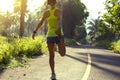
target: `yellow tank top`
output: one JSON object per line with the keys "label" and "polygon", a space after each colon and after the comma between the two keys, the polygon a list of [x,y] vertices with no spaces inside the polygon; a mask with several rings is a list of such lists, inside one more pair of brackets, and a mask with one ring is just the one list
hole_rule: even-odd
{"label": "yellow tank top", "polygon": [[[58,24],[59,24],[58,19],[55,15],[55,12],[56,8],[49,10],[50,15],[49,16],[47,19],[48,24],[48,28],[47,37],[56,37],[57,35],[55,32],[57,28],[58,30]],[[63,31],[62,32],[63,34]]]}

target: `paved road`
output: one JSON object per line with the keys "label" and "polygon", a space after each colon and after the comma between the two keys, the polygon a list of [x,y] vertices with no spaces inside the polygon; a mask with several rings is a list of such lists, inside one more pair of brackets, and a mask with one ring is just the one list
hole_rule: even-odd
{"label": "paved road", "polygon": [[90,74],[88,80],[120,80],[120,54],[111,53],[113,52],[111,51],[106,50],[102,49],[94,48],[91,49],[90,47],[89,51],[90,50],[92,61],[92,66]]}
{"label": "paved road", "polygon": [[[55,68],[58,80],[120,80],[120,54],[117,54],[113,53],[110,51],[102,49],[96,48],[89,46],[77,46],[75,47],[67,47],[67,55],[64,57],[60,57],[58,53],[56,53],[55,60],[56,68]],[[38,57],[33,59],[27,64],[25,68],[17,67],[19,68],[9,69],[8,69],[4,71],[0,74],[0,80],[50,80],[50,70],[48,62],[48,55],[43,55],[45,56]]]}

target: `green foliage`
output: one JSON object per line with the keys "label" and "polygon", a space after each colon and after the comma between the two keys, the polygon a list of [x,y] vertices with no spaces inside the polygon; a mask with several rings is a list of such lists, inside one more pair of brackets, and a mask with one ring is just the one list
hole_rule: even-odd
{"label": "green foliage", "polygon": [[84,26],[76,26],[75,31],[74,29],[75,34],[74,39],[75,37],[75,40],[79,41],[85,38],[87,34]]}
{"label": "green foliage", "polygon": [[76,45],[76,40],[69,38],[65,38],[65,45],[67,46],[71,46]]}
{"label": "green foliage", "polygon": [[88,25],[87,30],[89,30],[88,35],[92,37],[93,35],[94,37],[98,27],[98,20],[92,20],[90,21],[89,21],[87,25]]}
{"label": "green foliage", "polygon": [[113,51],[117,53],[120,53],[120,40],[119,40],[113,43]]}
{"label": "green foliage", "polygon": [[73,38],[74,34],[74,31],[77,25],[81,26],[82,25],[84,24],[86,19],[87,19],[88,15],[89,15],[86,9],[86,6],[79,0],[68,0],[64,3],[63,8],[63,20],[62,18],[64,32],[66,37]]}
{"label": "green foliage", "polygon": [[120,53],[120,40],[116,41],[112,40],[113,41],[107,40],[101,40],[103,41],[96,42],[94,45],[105,48],[105,49],[109,49],[114,51],[116,53]]}
{"label": "green foliage", "polygon": [[13,50],[13,46],[6,41],[8,41],[6,37],[0,37],[0,63],[3,62],[5,64],[9,63],[9,62],[11,58],[11,56],[10,56]]}
{"label": "green foliage", "polygon": [[13,51],[13,46],[10,44],[6,42],[7,43],[5,43],[1,45],[0,46],[0,62],[3,62],[5,64],[9,63],[11,58],[13,57],[11,55]]}
{"label": "green foliage", "polygon": [[1,27],[0,32],[0,34],[4,36],[10,36],[14,34],[18,33],[19,25],[19,17],[16,13],[16,15],[13,13],[8,12],[5,14],[0,14],[0,20],[1,18],[0,25],[0,29]]}
{"label": "green foliage", "polygon": [[120,25],[119,27],[120,23],[120,5],[119,0],[106,0],[105,5],[105,7],[107,11],[108,12],[103,15],[103,19],[107,24],[106,23],[107,28],[111,31],[109,32],[116,33],[120,34],[120,30],[119,32],[120,28]]}
{"label": "green foliage", "polygon": [[7,38],[2,36],[0,36],[0,44],[3,44],[7,42]]}
{"label": "green foliage", "polygon": [[38,55],[42,53],[45,53],[47,51],[47,47],[45,46],[47,46],[45,42],[45,39],[42,37],[36,37],[36,39],[34,40],[31,38],[26,38],[18,39],[20,38],[17,39],[12,43],[14,47],[14,53],[16,53],[12,55],[14,56],[19,55],[20,56],[25,55],[23,54],[30,56]]}
{"label": "green foliage", "polygon": [[[46,39],[42,36],[41,35],[41,40],[39,39],[37,40],[41,42],[41,52],[44,53],[48,53],[48,47],[47,49]],[[39,38],[39,37],[38,36],[38,38]]]}
{"label": "green foliage", "polygon": [[111,42],[110,40],[104,40],[102,41],[96,42],[94,45],[108,49],[111,49],[111,45],[112,47]]}
{"label": "green foliage", "polygon": [[2,37],[1,35],[0,40],[0,64],[6,64],[11,63],[7,66],[12,66],[23,65],[21,64],[27,60],[27,57],[30,57],[43,54],[43,53],[47,53],[48,52],[47,47],[47,45],[44,37],[40,36],[35,38],[37,39],[33,40],[32,38],[26,38],[28,37],[24,38],[10,38]]}
{"label": "green foliage", "polygon": [[98,37],[104,36],[111,37],[109,38],[114,37],[115,39],[115,34],[116,34],[120,35],[120,1],[118,0],[106,0],[105,3],[106,14],[105,12],[100,18],[99,16],[98,23],[98,32],[96,32],[100,34],[99,35]]}

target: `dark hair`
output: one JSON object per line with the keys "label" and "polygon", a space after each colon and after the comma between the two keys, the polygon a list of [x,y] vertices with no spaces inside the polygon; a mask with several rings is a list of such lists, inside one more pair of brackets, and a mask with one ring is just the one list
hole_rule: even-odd
{"label": "dark hair", "polygon": [[56,2],[56,0],[47,0],[47,3],[48,5],[52,3],[55,4]]}

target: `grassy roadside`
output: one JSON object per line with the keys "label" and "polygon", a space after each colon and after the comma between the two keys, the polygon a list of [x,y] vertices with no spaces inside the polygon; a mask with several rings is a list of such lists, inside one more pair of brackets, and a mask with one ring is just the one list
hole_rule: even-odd
{"label": "grassy roadside", "polygon": [[[9,38],[1,36],[0,37],[0,71],[4,70],[6,68],[10,68],[20,66],[25,66],[24,63],[25,63],[31,58],[34,56],[38,56],[44,54],[44,53],[48,53],[48,51],[45,37],[41,36],[36,37],[34,41],[31,37],[17,38]],[[73,39],[65,38],[65,42],[66,46],[72,46],[76,45],[76,41]]]}
{"label": "grassy roadside", "polygon": [[5,68],[9,67],[24,66],[23,63],[27,61],[30,57],[35,56],[37,56],[48,52],[45,38],[41,36],[35,38],[37,39],[34,40],[31,38],[26,37],[24,38],[19,39],[21,38],[8,38],[1,36],[0,37],[0,71],[1,71]]}
{"label": "grassy roadside", "polygon": [[120,40],[115,40],[109,41],[111,40],[103,40],[101,41],[95,42],[94,45],[96,46],[103,47],[103,48],[111,50],[116,53],[120,53]]}

